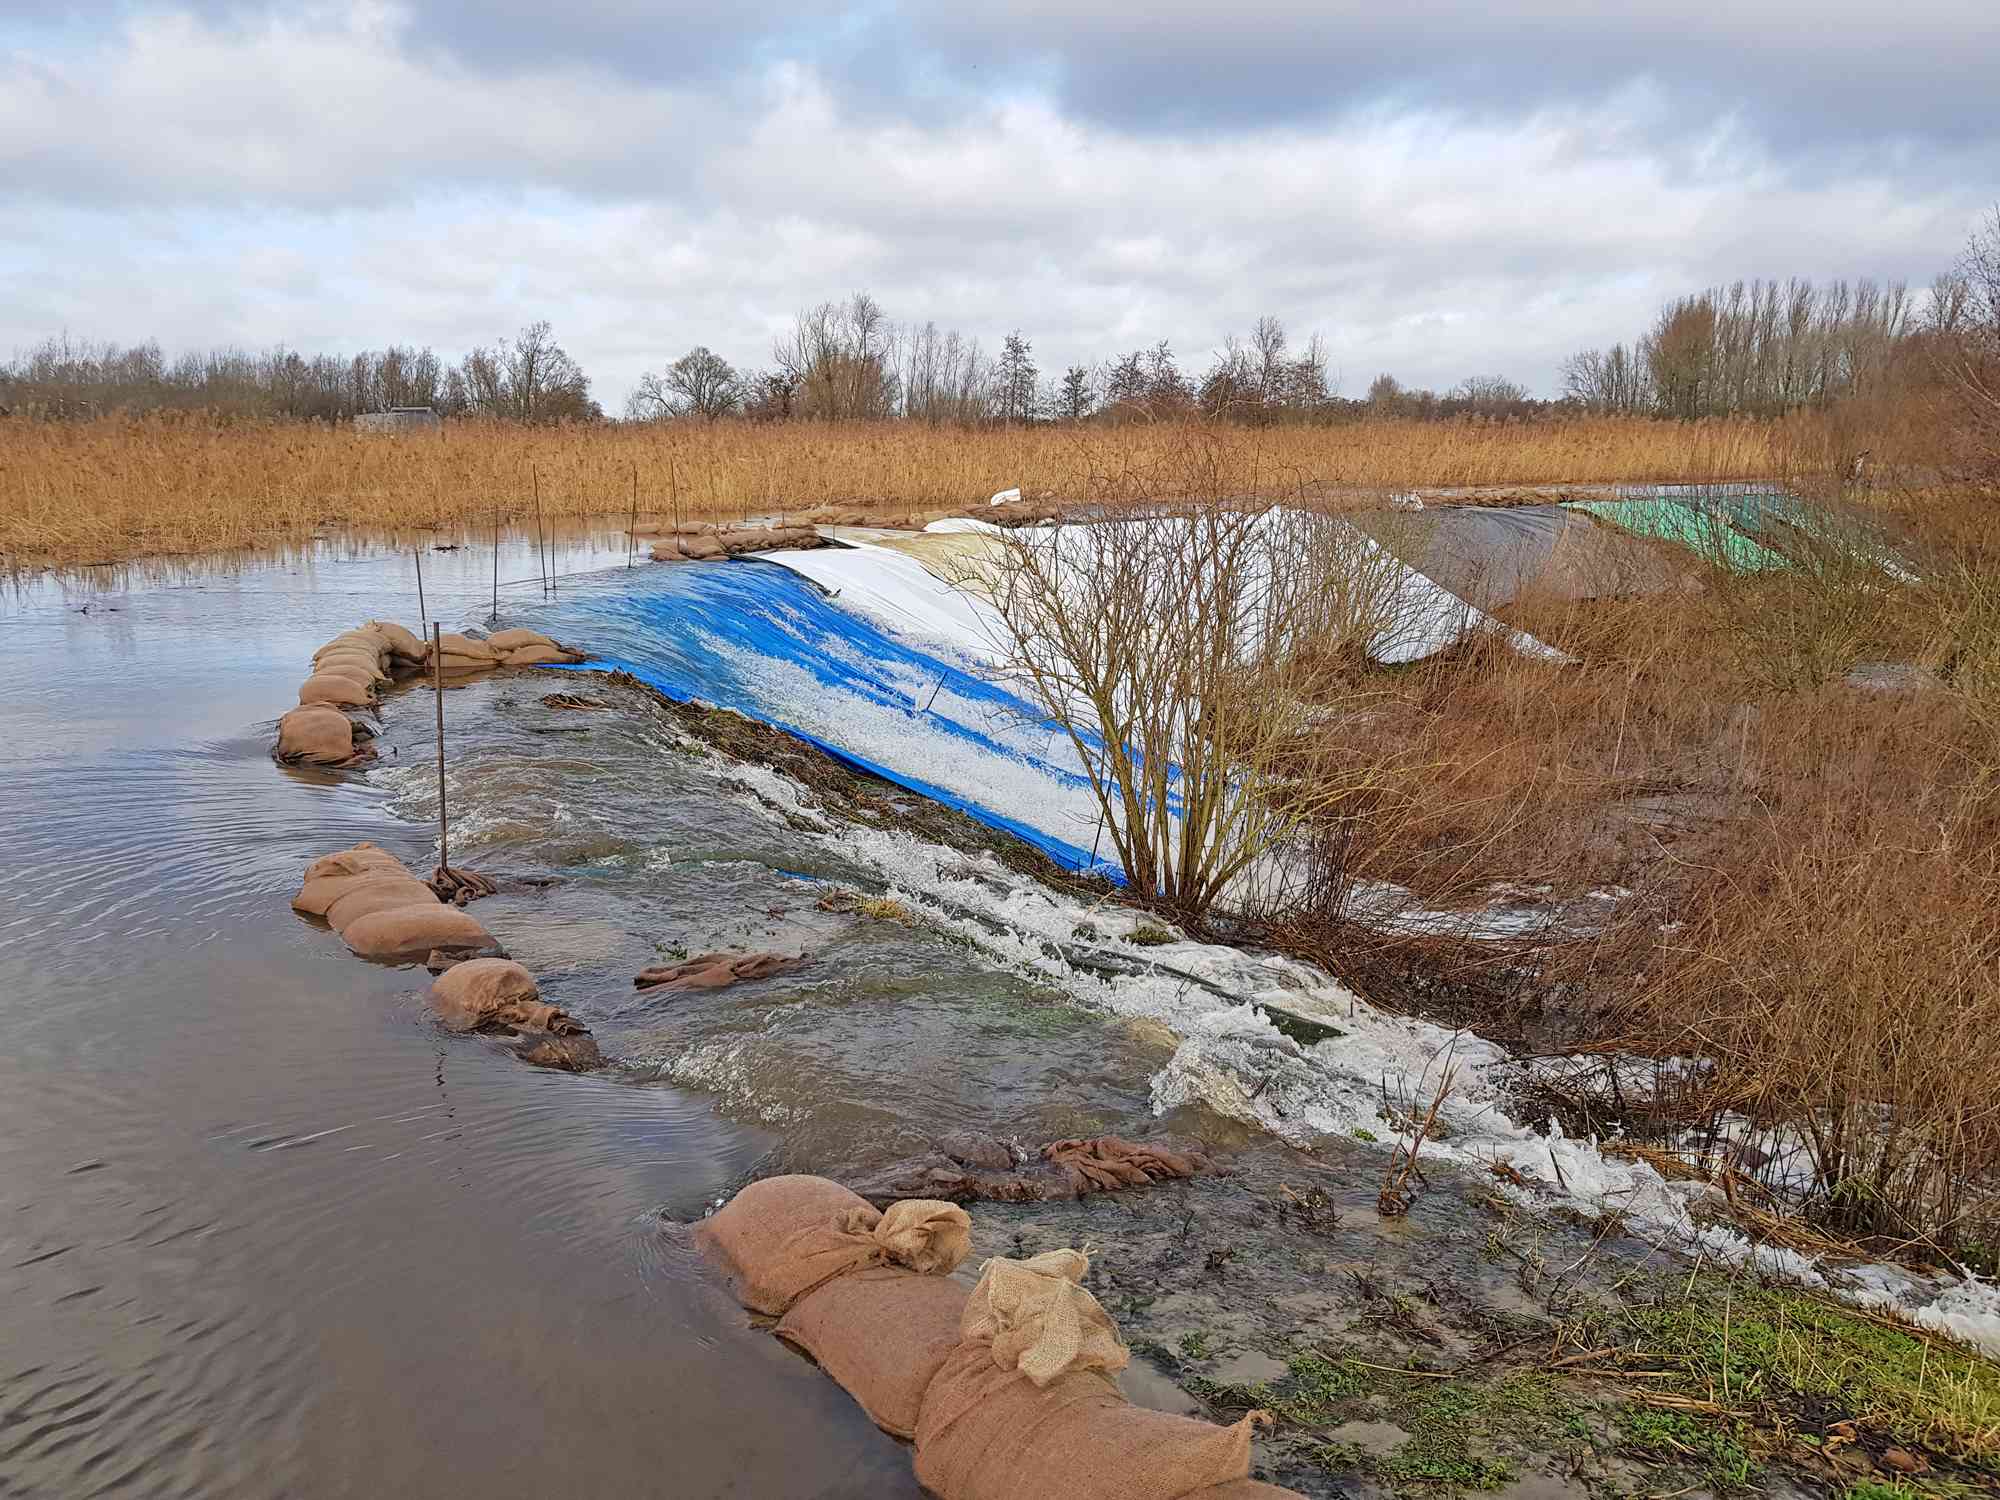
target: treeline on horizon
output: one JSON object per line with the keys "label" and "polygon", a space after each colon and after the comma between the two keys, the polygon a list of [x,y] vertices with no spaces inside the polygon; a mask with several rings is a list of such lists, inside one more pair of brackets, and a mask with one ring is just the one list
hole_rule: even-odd
{"label": "treeline on horizon", "polygon": [[[1583,413],[1666,417],[1769,416],[1964,379],[1967,348],[1978,349],[1996,321],[1981,253],[1991,235],[1981,234],[1962,263],[1918,300],[1901,283],[1750,280],[1672,300],[1637,339],[1579,353],[1563,363],[1561,396],[1540,400],[1504,376],[1473,376],[1444,392],[1411,388],[1384,372],[1358,398],[1339,395],[1320,336],[1296,344],[1278,317],[1264,317],[1190,374],[1165,340],[1096,363],[1043,372],[1022,332],[1008,333],[994,354],[961,332],[893,321],[868,293],[806,309],[774,344],[769,367],[743,371],[701,344],[642,377],[623,413],[625,420],[906,421],[938,425],[1156,421],[1195,417],[1248,424],[1331,423],[1375,417],[1528,419]],[[0,366],[0,414],[49,419],[171,412],[336,422],[397,407],[428,407],[443,416],[541,425],[606,421],[588,377],[545,320],[452,362],[430,348],[399,345],[342,356],[221,349],[167,357],[157,343],[93,344],[59,336]]]}

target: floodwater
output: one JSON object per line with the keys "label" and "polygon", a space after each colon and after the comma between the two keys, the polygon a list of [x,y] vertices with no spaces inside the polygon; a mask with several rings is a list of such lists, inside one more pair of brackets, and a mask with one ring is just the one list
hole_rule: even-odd
{"label": "floodwater", "polygon": [[[621,1065],[585,1078],[524,1067],[499,1040],[444,1036],[427,1018],[421,970],[367,966],[286,904],[312,856],[370,837],[418,867],[434,862],[433,694],[418,685],[384,702],[382,764],[361,776],[284,771],[267,752],[317,644],[369,617],[419,619],[410,550],[330,542],[286,558],[17,587],[0,602],[0,1028],[0,1495],[916,1496],[906,1451],[876,1431],[838,1388],[745,1319],[700,1273],[661,1221],[689,1219],[756,1169],[858,1169],[910,1153],[946,1126],[1002,1128],[1027,1140],[1134,1121],[1164,1053],[926,928],[819,910],[826,884],[866,885],[866,873],[738,785],[730,768],[686,745],[645,695],[586,678],[504,673],[447,693],[453,862],[493,874],[561,877],[553,888],[493,897],[478,913]],[[816,954],[797,975],[708,997],[635,996],[630,974],[678,952],[737,946]],[[428,613],[450,627],[485,622],[493,554],[478,546],[422,555]],[[565,543],[557,567],[618,589],[623,537]],[[502,589],[500,621],[572,633],[533,583]],[[607,712],[558,712],[539,700],[559,688],[603,697]],[[532,542],[507,540],[501,581],[537,574]]]}

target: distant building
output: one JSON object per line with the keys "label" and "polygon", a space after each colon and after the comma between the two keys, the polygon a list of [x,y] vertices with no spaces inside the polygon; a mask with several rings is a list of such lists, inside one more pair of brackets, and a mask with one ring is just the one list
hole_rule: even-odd
{"label": "distant building", "polygon": [[442,425],[441,419],[432,407],[425,406],[395,407],[383,412],[357,414],[353,420],[356,432],[392,435],[440,429]]}

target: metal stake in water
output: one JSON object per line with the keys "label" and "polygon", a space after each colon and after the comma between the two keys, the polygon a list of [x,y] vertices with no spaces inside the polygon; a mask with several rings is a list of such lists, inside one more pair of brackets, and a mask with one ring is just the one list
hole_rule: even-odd
{"label": "metal stake in water", "polygon": [[437,622],[431,622],[433,682],[436,705],[436,750],[439,797],[438,819],[439,823],[440,870],[449,873],[448,828],[446,804],[446,765],[444,727],[444,702],[442,676],[441,628]]}
{"label": "metal stake in water", "polygon": [[531,468],[531,476],[537,520],[537,549],[538,571],[544,596],[548,593],[548,573],[546,559],[542,506],[539,485],[538,469]]}

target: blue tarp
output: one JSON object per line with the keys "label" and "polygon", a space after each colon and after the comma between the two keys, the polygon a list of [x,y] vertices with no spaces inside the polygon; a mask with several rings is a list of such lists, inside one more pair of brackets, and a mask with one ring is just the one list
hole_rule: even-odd
{"label": "blue tarp", "polygon": [[[783,567],[741,560],[721,565],[648,567],[599,575],[567,584],[540,627],[593,651],[581,670],[621,669],[677,701],[706,701],[787,731],[852,765],[1023,839],[1066,868],[1120,877],[1107,843],[1093,862],[1087,826],[1079,843],[1051,831],[1050,802],[1090,795],[1065,736],[1040,709],[969,669],[891,635],[827,599],[816,586]],[[1050,795],[1010,809],[947,788],[942,760],[960,757],[990,770],[994,757],[1013,763],[1015,790],[1043,785]],[[908,720],[908,736],[897,735],[897,717]]]}

